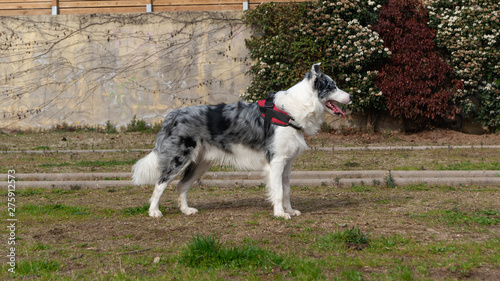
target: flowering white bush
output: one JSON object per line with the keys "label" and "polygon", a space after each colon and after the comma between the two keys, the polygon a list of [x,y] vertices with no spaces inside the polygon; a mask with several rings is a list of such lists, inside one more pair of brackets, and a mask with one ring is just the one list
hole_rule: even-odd
{"label": "flowering white bush", "polygon": [[448,62],[452,67],[457,77],[463,81],[465,89],[458,91],[455,97],[456,103],[462,107],[462,111],[466,116],[475,117],[491,130],[500,130],[500,6],[498,0],[430,0],[428,6],[430,20],[429,25],[436,29],[436,43],[448,56]]}
{"label": "flowering white bush", "polygon": [[253,78],[252,84],[248,89],[244,98],[253,101],[266,96],[268,91],[285,89],[295,84],[314,63],[321,62],[324,72],[332,76],[341,88],[354,96],[351,109],[376,113],[385,109],[384,97],[374,84],[373,80],[377,74],[377,70],[390,55],[389,49],[384,48],[383,41],[371,28],[370,24],[377,21],[377,14],[385,0],[333,0],[325,1],[280,4],[272,3],[260,5],[254,10],[248,11],[244,17],[247,24],[260,29],[262,35],[245,41],[252,57],[256,62],[249,71]]}

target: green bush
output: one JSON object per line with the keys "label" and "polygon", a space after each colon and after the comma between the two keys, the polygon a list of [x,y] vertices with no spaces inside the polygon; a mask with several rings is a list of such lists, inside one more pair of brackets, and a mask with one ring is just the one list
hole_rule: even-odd
{"label": "green bush", "polygon": [[114,133],[112,134],[118,133],[117,128],[116,130],[116,126],[115,126],[108,120],[105,124],[105,126],[103,130],[101,130],[101,132],[106,133]]}
{"label": "green bush", "polygon": [[129,124],[127,124],[127,132],[143,132],[147,130],[147,126],[145,121],[143,120],[138,120],[136,116],[135,114]]}
{"label": "green bush", "polygon": [[255,28],[255,35],[245,42],[251,56],[256,61],[249,72],[253,79],[244,97],[247,101],[255,101],[265,97],[269,91],[276,91],[287,89],[299,81],[312,64],[321,62],[323,71],[331,76],[342,89],[352,94],[354,98],[350,108],[354,110],[376,113],[386,108],[383,95],[373,82],[374,77],[378,74],[378,69],[391,54],[389,50],[383,46],[383,42],[376,32],[372,31],[370,25],[377,20],[377,13],[385,0],[362,1],[358,0],[339,0],[280,4],[270,3],[259,5],[256,9],[247,11],[244,17],[246,24]]}
{"label": "green bush", "polygon": [[435,41],[437,45],[448,57],[448,61],[458,78],[464,82],[464,89],[455,94],[455,103],[461,106],[463,115],[476,118],[492,131],[500,130],[500,96],[499,92],[500,86],[500,23],[499,2],[495,0],[431,0],[427,6],[430,16],[429,25],[437,30]]}
{"label": "green bush", "polygon": [[127,127],[126,132],[132,132],[153,133],[159,133],[157,132],[161,129],[162,123],[162,122],[155,123],[151,125],[142,120],[137,119],[136,115],[135,114],[129,124],[127,124]]}

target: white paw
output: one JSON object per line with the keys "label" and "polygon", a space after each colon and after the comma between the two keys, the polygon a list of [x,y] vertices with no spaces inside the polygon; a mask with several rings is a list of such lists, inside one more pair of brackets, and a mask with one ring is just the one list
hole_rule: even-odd
{"label": "white paw", "polygon": [[186,215],[192,215],[198,213],[198,210],[194,208],[188,208],[190,207],[182,209],[181,208],[182,213],[184,213]]}
{"label": "white paw", "polygon": [[282,213],[274,213],[274,216],[278,218],[282,218],[286,220],[290,220],[291,218],[290,214],[284,212]]}
{"label": "white paw", "polygon": [[290,214],[292,216],[300,216],[301,214],[301,212],[297,210],[291,209],[289,210],[287,210],[286,213]]}
{"label": "white paw", "polygon": [[158,209],[149,209],[148,214],[149,212],[149,216],[154,218],[158,218],[162,217],[162,214],[160,210]]}

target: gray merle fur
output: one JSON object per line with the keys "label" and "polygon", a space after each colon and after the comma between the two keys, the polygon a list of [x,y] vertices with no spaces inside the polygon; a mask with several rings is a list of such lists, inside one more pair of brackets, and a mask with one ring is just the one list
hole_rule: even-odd
{"label": "gray merle fur", "polygon": [[[256,150],[265,150],[266,160],[271,161],[273,154],[268,143],[274,133],[274,124],[270,129],[269,136],[265,139],[263,122],[257,103],[250,104],[241,101],[233,104],[203,105],[175,109],[167,115],[157,136],[155,150],[159,157],[160,167],[163,167],[159,183],[168,182],[179,173],[184,166],[192,159],[192,154],[197,145],[207,143],[229,153],[232,144],[241,144]],[[191,163],[184,172],[184,177],[188,178],[196,167],[196,163]]]}

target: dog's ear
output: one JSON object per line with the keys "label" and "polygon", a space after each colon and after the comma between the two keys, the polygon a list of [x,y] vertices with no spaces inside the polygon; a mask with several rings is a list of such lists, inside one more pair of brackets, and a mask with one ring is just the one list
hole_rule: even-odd
{"label": "dog's ear", "polygon": [[320,75],[318,74],[322,73],[320,68],[321,62],[314,64],[311,69],[311,71],[313,74],[314,75]]}
{"label": "dog's ear", "polygon": [[309,71],[305,74],[304,79],[312,80],[313,81],[321,74],[322,74],[320,67],[320,64],[322,63],[317,63],[313,65],[310,71]]}

